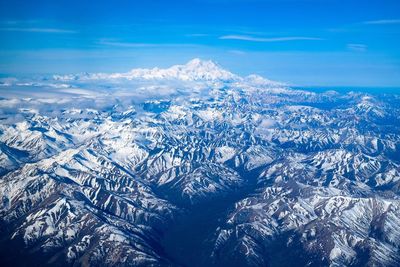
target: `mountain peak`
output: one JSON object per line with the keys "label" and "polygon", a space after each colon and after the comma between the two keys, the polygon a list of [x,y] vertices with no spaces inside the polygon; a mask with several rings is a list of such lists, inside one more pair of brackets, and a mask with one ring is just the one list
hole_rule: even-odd
{"label": "mountain peak", "polygon": [[113,79],[142,80],[163,80],[161,79],[170,80],[195,81],[221,81],[225,82],[236,81],[243,79],[239,76],[234,74],[223,68],[218,64],[211,60],[204,60],[197,58],[195,58],[183,65],[174,65],[168,68],[163,69],[158,67],[150,69],[137,68],[125,73],[96,73],[90,74],[68,75],[61,76],[56,74],[53,79],[62,81],[73,80],[106,80]]}
{"label": "mountain peak", "polygon": [[207,81],[216,81],[214,80],[227,81],[238,80],[240,77],[226,70],[221,67],[216,63],[210,60],[202,60],[198,58],[194,58],[188,62],[184,65],[175,65],[167,69],[161,70],[157,70],[168,73],[170,78],[176,78],[181,80],[194,81],[202,80]]}
{"label": "mountain peak", "polygon": [[185,66],[188,67],[208,67],[217,68],[221,68],[218,64],[211,60],[203,60],[199,58],[195,58],[187,62]]}

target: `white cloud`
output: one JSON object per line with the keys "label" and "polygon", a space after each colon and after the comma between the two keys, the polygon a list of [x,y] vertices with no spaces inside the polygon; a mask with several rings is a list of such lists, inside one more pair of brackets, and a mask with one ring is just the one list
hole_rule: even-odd
{"label": "white cloud", "polygon": [[186,36],[191,37],[205,37],[209,36],[209,34],[199,33],[195,33],[191,34],[187,34]]}
{"label": "white cloud", "polygon": [[350,50],[359,52],[363,52],[367,51],[368,46],[364,44],[347,44],[347,48]]}
{"label": "white cloud", "polygon": [[6,28],[0,28],[0,31],[5,31],[24,32],[29,32],[48,33],[77,33],[76,31],[72,30],[63,29],[55,28],[30,28],[32,27],[26,28],[13,27],[10,27]]}
{"label": "white cloud", "polygon": [[105,40],[101,40],[97,42],[97,44],[109,46],[120,47],[134,48],[135,47],[154,47],[158,46],[158,44],[144,43],[125,42],[113,41]]}
{"label": "white cloud", "polygon": [[400,24],[400,19],[382,19],[384,20],[379,20],[367,21],[363,22],[363,24],[372,25],[379,25],[396,24]]}
{"label": "white cloud", "polygon": [[276,37],[268,38],[258,37],[246,35],[223,35],[225,36],[220,36],[219,39],[224,40],[240,40],[244,41],[261,42],[280,42],[291,41],[310,40],[323,40],[322,38],[310,37],[297,36],[283,37]]}
{"label": "white cloud", "polygon": [[148,43],[130,42],[126,42],[109,39],[101,39],[96,42],[96,44],[101,45],[112,47],[129,48],[149,48],[170,47],[196,47],[199,45],[193,44],[183,44],[163,43]]}
{"label": "white cloud", "polygon": [[228,52],[232,54],[239,55],[245,55],[246,53],[246,52],[239,50],[229,50]]}
{"label": "white cloud", "polygon": [[16,25],[28,25],[37,23],[40,21],[34,20],[8,20],[4,21],[1,21],[0,24],[11,25],[15,26]]}

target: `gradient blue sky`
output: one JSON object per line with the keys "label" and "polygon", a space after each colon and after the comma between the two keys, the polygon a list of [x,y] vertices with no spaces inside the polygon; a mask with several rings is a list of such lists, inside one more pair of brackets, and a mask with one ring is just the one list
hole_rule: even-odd
{"label": "gradient blue sky", "polygon": [[165,1],[158,0],[136,1],[88,1],[64,0],[8,1],[0,0],[0,72],[4,75],[23,75],[44,73],[109,72],[125,71],[137,67],[162,67],[185,62],[195,57],[215,60],[228,69],[242,75],[256,73],[268,78],[305,86],[319,85],[330,86],[400,86],[400,0],[371,0],[365,1],[346,0],[209,0]]}

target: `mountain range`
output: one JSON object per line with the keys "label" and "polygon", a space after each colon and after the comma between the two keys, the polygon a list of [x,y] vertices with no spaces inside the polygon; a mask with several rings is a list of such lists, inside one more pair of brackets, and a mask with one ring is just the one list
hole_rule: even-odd
{"label": "mountain range", "polygon": [[165,69],[135,69],[125,73],[88,73],[0,79],[0,264],[7,266],[400,266],[400,100],[400,94],[370,94],[366,92],[339,93],[334,91],[316,92],[294,89],[284,83],[272,81],[257,75],[242,77],[226,70],[214,62],[194,59],[184,65],[178,65]]}

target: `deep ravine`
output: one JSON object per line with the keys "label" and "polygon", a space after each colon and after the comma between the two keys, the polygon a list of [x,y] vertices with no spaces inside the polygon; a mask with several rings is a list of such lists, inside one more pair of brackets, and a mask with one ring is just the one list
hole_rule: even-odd
{"label": "deep ravine", "polygon": [[211,257],[214,245],[216,230],[223,225],[226,220],[226,216],[231,212],[236,202],[247,197],[256,192],[257,188],[257,170],[250,173],[239,172],[244,181],[243,185],[235,190],[226,195],[217,197],[209,201],[207,201],[187,207],[184,213],[176,217],[174,221],[170,224],[164,233],[161,242],[165,255],[177,266],[195,267],[212,266],[218,265],[218,259]]}

